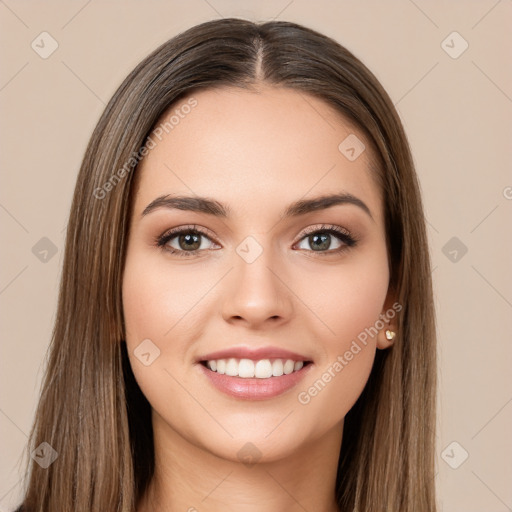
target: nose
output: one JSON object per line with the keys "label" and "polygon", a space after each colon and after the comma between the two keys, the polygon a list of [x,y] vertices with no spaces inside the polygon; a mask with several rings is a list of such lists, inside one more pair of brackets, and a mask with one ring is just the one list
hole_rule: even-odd
{"label": "nose", "polygon": [[236,253],[234,263],[235,268],[230,273],[230,284],[224,294],[222,312],[224,320],[230,323],[240,323],[254,329],[263,327],[267,324],[275,327],[279,324],[283,324],[289,321],[293,314],[293,294],[287,284],[287,274],[271,255],[271,249],[265,249],[255,261],[249,263]]}

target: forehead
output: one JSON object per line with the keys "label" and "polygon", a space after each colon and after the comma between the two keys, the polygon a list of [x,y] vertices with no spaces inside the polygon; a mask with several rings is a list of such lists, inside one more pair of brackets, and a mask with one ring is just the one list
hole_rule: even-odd
{"label": "forehead", "polygon": [[156,124],[151,136],[151,149],[139,166],[135,211],[142,211],[147,203],[162,194],[178,194],[210,196],[228,204],[242,215],[260,211],[267,206],[271,209],[276,202],[280,205],[302,198],[337,192],[348,192],[371,204],[377,216],[381,210],[380,194],[371,165],[372,159],[371,151],[362,132],[321,99],[293,89],[261,86],[256,91],[229,87],[194,92],[171,107]]}

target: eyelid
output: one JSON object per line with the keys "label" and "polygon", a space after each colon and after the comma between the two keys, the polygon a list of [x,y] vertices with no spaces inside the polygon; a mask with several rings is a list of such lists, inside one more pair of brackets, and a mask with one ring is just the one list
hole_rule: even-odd
{"label": "eyelid", "polygon": [[300,235],[295,243],[301,240],[305,237],[311,234],[322,231],[329,231],[329,230],[337,232],[340,234],[344,234],[348,237],[353,237],[350,231],[340,226],[332,224],[324,224],[320,225],[316,225],[310,226],[301,231]]}
{"label": "eyelid", "polygon": [[212,231],[207,228],[202,227],[195,224],[187,224],[189,225],[184,225],[169,229],[165,231],[161,235],[157,236],[157,240],[158,240],[173,234],[179,234],[183,231],[194,231],[199,233],[211,239],[215,240],[215,236]]}

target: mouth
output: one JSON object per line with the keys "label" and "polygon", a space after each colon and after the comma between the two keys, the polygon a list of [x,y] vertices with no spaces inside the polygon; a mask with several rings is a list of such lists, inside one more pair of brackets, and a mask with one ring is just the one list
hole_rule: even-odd
{"label": "mouth", "polygon": [[309,360],[277,358],[255,359],[230,357],[217,359],[204,359],[199,361],[197,366],[206,378],[206,382],[218,391],[228,396],[243,400],[261,400],[270,399],[282,395],[296,386],[311,370],[314,366],[313,362]]}
{"label": "mouth", "polygon": [[297,360],[285,358],[268,358],[262,359],[236,358],[232,357],[230,358],[212,359],[200,361],[200,364],[212,372],[230,377],[237,377],[243,379],[270,379],[299,372],[302,368],[306,367],[312,363],[312,361],[297,359]]}

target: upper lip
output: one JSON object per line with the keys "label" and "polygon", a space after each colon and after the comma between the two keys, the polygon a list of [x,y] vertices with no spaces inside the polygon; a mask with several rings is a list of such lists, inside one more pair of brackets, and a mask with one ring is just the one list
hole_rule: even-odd
{"label": "upper lip", "polygon": [[289,359],[296,361],[312,361],[307,357],[294,352],[277,347],[272,346],[257,348],[243,346],[239,346],[213,352],[205,355],[198,358],[198,362],[212,360],[226,359],[228,358],[245,359],[258,360],[274,358]]}

